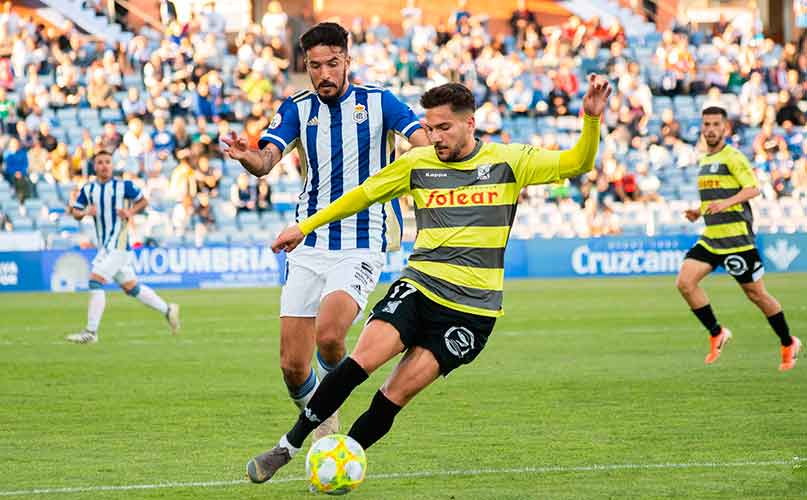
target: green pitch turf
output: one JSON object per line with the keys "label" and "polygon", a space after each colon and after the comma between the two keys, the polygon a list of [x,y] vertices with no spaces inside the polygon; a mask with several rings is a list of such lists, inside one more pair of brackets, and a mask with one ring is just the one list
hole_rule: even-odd
{"label": "green pitch turf", "polygon": [[[504,316],[479,360],[433,385],[400,414],[391,433],[368,452],[370,479],[349,497],[355,499],[725,499],[807,499],[807,461],[793,460],[807,455],[807,360],[786,374],[778,373],[779,347],[765,320],[727,276],[715,276],[705,282],[718,316],[735,334],[717,366],[703,366],[707,337],[675,291],[672,278],[507,282]],[[276,484],[253,485],[241,482],[247,459],[273,445],[297,418],[278,370],[278,289],[163,291],[165,297],[182,305],[183,334],[171,338],[161,317],[120,293],[110,293],[98,345],[68,345],[62,338],[84,326],[85,294],[0,294],[0,496],[13,498],[118,499],[263,499],[312,498],[303,480],[304,457],[300,456],[278,474]],[[768,287],[785,306],[792,330],[807,341],[807,275],[768,275]],[[342,411],[343,426],[350,427],[390,370],[379,371],[350,397]],[[357,329],[352,330],[348,344],[355,344]]]}

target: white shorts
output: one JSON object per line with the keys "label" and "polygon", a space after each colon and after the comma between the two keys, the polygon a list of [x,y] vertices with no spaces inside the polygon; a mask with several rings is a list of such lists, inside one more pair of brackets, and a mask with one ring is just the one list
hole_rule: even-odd
{"label": "white shorts", "polygon": [[107,283],[112,281],[121,284],[131,281],[136,280],[136,277],[132,263],[132,254],[130,251],[114,250],[109,250],[102,248],[98,252],[92,263],[91,273],[97,274],[104,278]]}
{"label": "white shorts", "polygon": [[287,256],[287,277],[281,293],[280,316],[301,317],[317,317],[321,300],[333,291],[343,291],[350,295],[357,303],[361,312],[367,304],[369,295],[376,287],[386,260],[384,253],[362,249],[340,250],[336,251],[300,246]]}

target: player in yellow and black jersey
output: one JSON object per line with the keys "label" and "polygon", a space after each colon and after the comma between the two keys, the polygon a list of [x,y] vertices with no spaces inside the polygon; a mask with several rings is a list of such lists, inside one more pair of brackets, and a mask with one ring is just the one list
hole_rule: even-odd
{"label": "player in yellow and black jersey", "polygon": [[687,254],[677,279],[677,287],[697,317],[710,333],[710,349],[704,361],[709,365],[718,359],[724,346],[732,337],[731,332],[717,321],[705,292],[699,285],[700,281],[720,265],[736,279],[749,299],[763,312],[780,340],[782,358],[779,369],[783,371],[794,368],[801,345],[800,339],[790,334],[781,305],[766,289],[763,282],[764,267],[754,241],[752,212],[748,201],[760,194],[756,177],[746,157],[739,151],[725,143],[727,111],[719,107],[709,107],[703,110],[702,132],[707,148],[707,154],[701,159],[698,184],[701,201],[699,209],[686,210],[685,215],[692,223],[703,216],[706,227],[699,240]]}
{"label": "player in yellow and black jersey", "polygon": [[518,144],[512,145],[484,144],[474,139],[474,96],[463,85],[454,83],[435,87],[424,94],[420,101],[426,113],[424,126],[433,146],[416,148],[313,216],[281,232],[272,249],[291,251],[315,228],[349,216],[379,201],[411,193],[414,199],[417,234],[414,251],[402,276],[374,308],[353,352],[326,376],[294,426],[273,449],[249,461],[246,469],[252,482],[265,482],[299,450],[308,434],[342,405],[354,388],[366,380],[371,373],[404,350],[404,356],[380,390],[375,395],[368,410],[356,420],[349,434],[366,449],[387,433],[401,408],[440,376],[474,360],[484,347],[498,317],[503,314],[502,303],[505,247],[514,218],[520,190],[527,185],[555,182],[584,173],[592,169],[599,144],[600,117],[611,91],[606,79],[592,75],[583,106],[585,113],[582,135],[573,150],[549,151]]}

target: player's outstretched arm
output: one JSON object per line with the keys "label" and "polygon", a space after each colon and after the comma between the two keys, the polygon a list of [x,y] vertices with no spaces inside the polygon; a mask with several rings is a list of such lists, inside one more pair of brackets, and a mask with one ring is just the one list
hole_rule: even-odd
{"label": "player's outstretched arm", "polygon": [[576,144],[571,150],[564,151],[560,154],[559,165],[559,178],[575,177],[589,171],[593,168],[600,141],[600,118],[607,105],[611,92],[611,88],[607,79],[600,75],[590,74],[589,78],[589,88],[583,99],[584,123],[581,135]]}
{"label": "player's outstretched arm", "polygon": [[221,140],[226,146],[223,151],[227,156],[234,160],[239,161],[244,168],[253,175],[257,177],[261,177],[268,174],[282,157],[282,153],[276,145],[270,143],[260,150],[249,148],[245,138],[237,136],[234,131],[229,137],[222,137]]}
{"label": "player's outstretched arm", "polygon": [[301,222],[282,231],[272,245],[272,249],[276,254],[283,250],[290,252],[302,242],[305,236],[319,227],[355,214],[371,206],[376,201],[370,199],[362,186],[357,186],[326,207]]}

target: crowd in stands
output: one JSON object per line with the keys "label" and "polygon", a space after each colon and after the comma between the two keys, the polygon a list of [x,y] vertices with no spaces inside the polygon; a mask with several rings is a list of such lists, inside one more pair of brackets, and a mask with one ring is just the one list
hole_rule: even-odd
{"label": "crowd in stands", "polygon": [[[486,141],[525,142],[550,149],[572,146],[580,127],[579,115],[588,72],[605,72],[616,87],[604,119],[602,147],[595,171],[564,184],[528,188],[523,194],[523,207],[544,211],[540,222],[570,226],[548,233],[536,227],[526,229],[527,235],[595,236],[621,233],[628,224],[620,218],[631,204],[695,201],[701,108],[718,103],[729,111],[732,129],[729,142],[750,155],[767,200],[807,200],[807,135],[804,128],[807,81],[807,42],[804,38],[781,46],[762,36],[756,22],[719,22],[710,32],[680,24],[672,30],[640,37],[631,36],[614,20],[569,18],[560,26],[539,26],[534,13],[520,6],[505,32],[491,33],[484,13],[470,11],[461,0],[456,11],[443,24],[427,25],[414,1],[401,11],[402,36],[398,36],[377,17],[338,20],[352,32],[353,81],[389,86],[417,110],[417,97],[428,87],[451,81],[464,81],[480,102],[476,117],[480,137]],[[84,34],[68,23],[59,29],[19,17],[6,2],[0,16],[0,166],[5,182],[0,181],[0,225],[7,229],[37,229],[58,234],[79,229],[63,212],[79,186],[93,176],[91,156],[100,149],[113,151],[116,170],[142,187],[151,201],[151,208],[138,225],[139,241],[168,243],[247,240],[250,234],[273,232],[287,222],[301,184],[299,160],[291,153],[266,178],[255,180],[221,155],[220,136],[243,133],[254,147],[280,103],[295,90],[293,70],[302,68],[294,38],[314,20],[287,16],[279,2],[273,0],[259,23],[251,24],[228,47],[224,21],[210,0],[183,25],[165,0],[161,9],[165,32],[143,29],[126,44],[109,45]],[[684,227],[682,217],[665,218],[673,231]],[[575,224],[562,216],[574,212]],[[807,211],[793,215],[807,220]]]}

